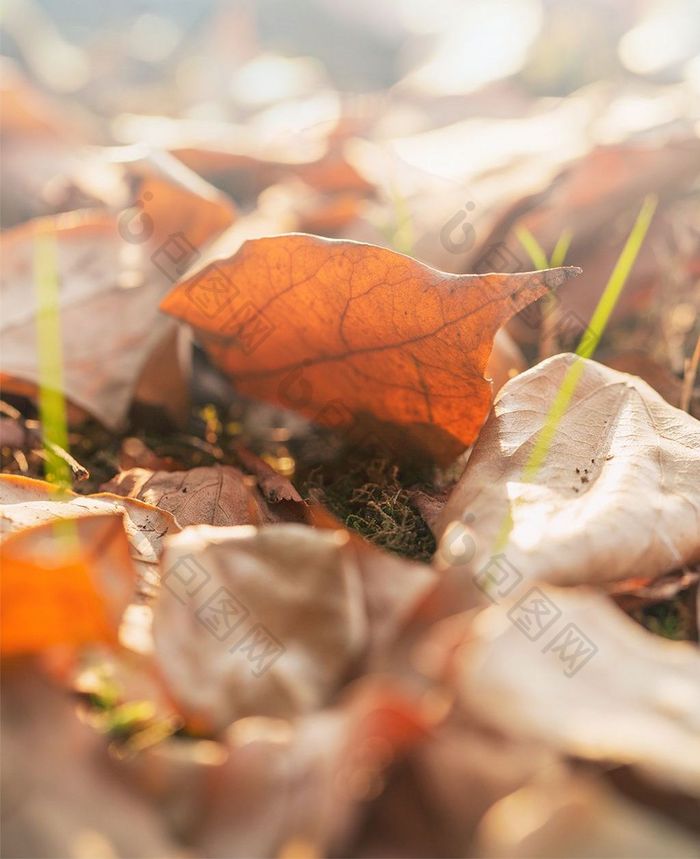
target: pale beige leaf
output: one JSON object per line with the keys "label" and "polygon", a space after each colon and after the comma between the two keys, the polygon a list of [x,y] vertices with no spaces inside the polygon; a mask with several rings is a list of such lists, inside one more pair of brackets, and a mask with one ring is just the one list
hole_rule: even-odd
{"label": "pale beige leaf", "polygon": [[[443,562],[463,565],[478,576],[502,554],[518,576],[561,584],[611,581],[631,577],[660,575],[700,557],[700,422],[669,405],[642,380],[566,353],[547,360],[509,382],[500,393],[463,474],[436,525],[436,534],[443,539],[437,557]],[[547,417],[572,366],[579,361],[572,373],[582,371],[563,416]],[[528,480],[525,471],[543,427],[552,431],[551,444],[541,465]]]}
{"label": "pale beige leaf", "polygon": [[600,782],[585,776],[570,776],[564,779],[527,786],[496,803],[487,813],[481,825],[476,855],[490,859],[507,856],[511,859],[530,859],[534,857],[566,857],[570,859],[589,859],[593,857],[636,857],[643,859],[693,858],[698,856],[697,836],[647,808],[624,799]]}
{"label": "pale beige leaf", "polygon": [[57,274],[60,281],[60,315],[65,393],[70,400],[112,427],[116,427],[124,418],[140,373],[150,354],[171,335],[172,327],[157,310],[158,302],[170,284],[150,264],[148,249],[142,245],[125,243],[118,232],[115,220],[110,214],[82,212],[41,219],[10,230],[3,238],[4,276],[2,283],[3,307],[3,370],[5,386],[12,389],[12,379],[39,385],[36,345],[36,319],[38,303],[33,268],[37,252],[37,237],[43,233],[56,238]]}
{"label": "pale beige leaf", "polygon": [[123,516],[124,526],[131,549],[132,557],[141,576],[141,585],[157,582],[158,559],[163,551],[163,541],[166,535],[177,533],[180,529],[172,514],[140,501],[106,493],[89,496],[79,495],[67,490],[60,491],[54,486],[43,481],[12,475],[0,475],[0,535],[15,532],[34,525],[66,518],[73,518],[103,513],[118,513]]}
{"label": "pale beige leaf", "polygon": [[[599,594],[567,589],[522,587],[517,602],[505,602],[482,611],[472,623],[465,619],[463,643],[452,651],[449,673],[467,710],[506,734],[539,742],[563,753],[599,762],[636,765],[645,774],[667,786],[700,796],[700,653],[690,644],[663,640],[645,631]],[[536,617],[535,601],[539,601],[540,621]]]}
{"label": "pale beige leaf", "polygon": [[164,822],[120,774],[108,754],[106,739],[80,722],[68,693],[52,685],[26,660],[3,666],[2,688],[2,831],[3,855],[14,857],[64,859],[68,857],[140,857],[172,859],[186,855],[169,834]]}
{"label": "pale beige leaf", "polygon": [[193,727],[203,729],[222,728],[236,718],[249,715],[286,716],[310,711],[328,702],[344,681],[392,638],[415,602],[435,581],[435,574],[425,565],[389,558],[372,548],[361,551],[345,531],[322,531],[291,524],[260,528],[243,526],[233,528],[191,527],[167,541],[161,575],[163,587],[154,610],[154,638],[158,664],[173,697]]}
{"label": "pale beige leaf", "polygon": [[431,725],[430,712],[391,683],[366,680],[356,683],[336,706],[290,720],[253,716],[237,720],[222,736],[222,743],[170,741],[152,749],[132,764],[139,782],[148,784],[169,815],[177,817],[179,831],[184,831],[201,856],[224,859],[292,855],[358,855],[348,851],[349,838],[361,826],[367,804],[382,787],[382,779],[394,760],[425,738]]}

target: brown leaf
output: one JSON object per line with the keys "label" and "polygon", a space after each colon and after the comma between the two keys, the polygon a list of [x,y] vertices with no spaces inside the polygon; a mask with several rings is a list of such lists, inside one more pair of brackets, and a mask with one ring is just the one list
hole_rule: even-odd
{"label": "brown leaf", "polygon": [[[660,575],[700,557],[700,480],[700,422],[663,401],[645,382],[591,361],[564,354],[547,360],[509,382],[498,395],[493,412],[483,430],[463,474],[438,521],[436,530],[442,541],[438,556],[448,563],[463,564],[476,574],[503,556],[513,575],[565,585]],[[547,416],[575,361],[582,372],[562,417]],[[524,475],[543,426],[553,437],[544,461],[528,480]],[[467,554],[452,553],[452,545],[469,545]]]}
{"label": "brown leaf", "polygon": [[[637,141],[596,147],[560,171],[542,192],[508,204],[500,220],[471,253],[468,269],[495,252],[515,271],[530,266],[530,260],[517,236],[517,228],[527,228],[547,254],[551,253],[564,230],[571,230],[573,240],[566,258],[583,266],[584,273],[574,287],[562,289],[559,295],[563,327],[585,329],[585,321],[591,318],[605,282],[617,260],[645,195],[654,193],[660,197],[660,207],[614,312],[613,319],[618,319],[649,303],[649,294],[652,287],[663,290],[668,277],[669,261],[658,249],[662,244],[673,243],[675,228],[672,217],[665,223],[664,213],[697,182],[700,160],[700,143],[696,137],[670,133],[661,145]],[[696,253],[696,241],[689,252],[678,251],[673,265],[686,267]],[[681,223],[688,217],[682,213],[677,220]]]}
{"label": "brown leaf", "polygon": [[151,471],[145,468],[134,468],[120,473],[101,488],[105,491],[140,500],[171,513],[181,527],[202,524],[222,526],[250,524],[257,525],[270,520],[263,501],[256,493],[251,479],[247,479],[241,472],[230,466],[197,467],[186,471]]}
{"label": "brown leaf", "polygon": [[435,271],[409,258],[378,247],[299,234],[246,242],[233,257],[212,264],[178,285],[162,304],[164,310],[193,324],[216,363],[229,374],[240,392],[297,409],[322,424],[346,426],[357,420],[366,421],[375,433],[386,423],[400,427],[402,448],[416,447],[445,465],[474,441],[491,403],[491,387],[484,375],[496,331],[511,315],[579,271],[573,268],[518,275],[452,275]]}
{"label": "brown leaf", "polygon": [[84,170],[86,143],[89,137],[89,128],[76,104],[56,103],[45,93],[35,88],[23,74],[13,60],[3,56],[0,60],[0,96],[3,106],[0,122],[3,156],[0,166],[0,184],[2,188],[2,204],[1,221],[4,228],[50,211],[62,211],[94,203],[94,198],[66,186],[62,180],[63,176]]}
{"label": "brown leaf", "polygon": [[[106,208],[80,211],[32,220],[5,232],[2,238],[4,262],[1,286],[3,303],[3,388],[26,393],[27,383],[34,388],[40,384],[36,342],[37,308],[53,300],[35,287],[57,280],[61,347],[53,361],[63,360],[63,384],[66,397],[113,429],[122,423],[139,384],[148,402],[154,402],[171,407],[178,418],[182,413],[187,390],[178,364],[175,326],[158,311],[158,303],[168,288],[200,254],[197,248],[231,222],[234,209],[221,195],[178,163],[155,157],[121,166],[114,179],[121,195],[134,179],[138,191],[136,202],[125,199],[122,211]],[[149,372],[158,376],[157,391],[145,376]]]}
{"label": "brown leaf", "polygon": [[308,855],[356,855],[347,852],[348,838],[362,823],[367,802],[380,791],[388,769],[403,754],[426,737],[434,719],[428,708],[388,680],[373,678],[355,684],[335,707],[289,720],[257,716],[239,719],[222,735],[222,742],[167,743],[146,752],[145,760],[135,762],[135,773],[141,783],[148,780],[170,816],[177,813],[181,827],[201,854],[210,857],[278,856],[302,850]]}
{"label": "brown leaf", "polygon": [[80,722],[67,692],[54,686],[25,660],[16,660],[2,668],[2,812],[3,852],[14,857],[108,856],[113,857],[181,857],[185,855],[169,834],[164,822],[124,778],[108,755],[106,739]]}
{"label": "brown leaf", "polygon": [[317,133],[295,139],[283,133],[262,135],[249,124],[236,126],[230,123],[204,125],[191,120],[131,116],[123,129],[128,139],[143,146],[145,141],[159,148],[164,148],[193,171],[240,199],[254,198],[271,185],[295,177],[321,192],[369,194],[374,188],[350,163],[344,151],[343,140],[330,138],[331,127],[317,129]]}
{"label": "brown leaf", "polygon": [[359,547],[345,531],[320,531],[300,525],[284,524],[258,529],[247,526],[234,528],[190,527],[168,542],[162,565],[162,589],[154,611],[154,636],[159,667],[174,699],[193,727],[200,729],[222,728],[236,718],[249,715],[289,716],[311,710],[330,700],[345,680],[393,640],[414,604],[436,580],[430,567],[391,557],[369,547]]}

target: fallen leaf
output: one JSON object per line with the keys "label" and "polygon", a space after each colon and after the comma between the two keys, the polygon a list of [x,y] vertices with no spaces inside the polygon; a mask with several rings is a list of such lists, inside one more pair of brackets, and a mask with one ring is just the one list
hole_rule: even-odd
{"label": "fallen leaf", "polygon": [[80,722],[68,694],[51,683],[28,660],[14,660],[12,664],[4,664],[2,674],[2,813],[3,851],[14,857],[65,857],[69,856],[138,857],[182,857],[186,855],[171,836],[164,822],[125,778],[107,752],[107,739]]}
{"label": "fallen leaf", "polygon": [[132,558],[139,573],[139,587],[150,592],[157,581],[158,560],[163,550],[163,541],[166,536],[177,533],[180,529],[171,513],[140,501],[107,493],[85,496],[61,489],[47,482],[13,475],[0,475],[0,535],[16,532],[35,525],[62,519],[73,519],[98,514],[119,514],[128,539]]}
{"label": "fallen leaf", "polygon": [[347,159],[342,140],[330,138],[328,134],[333,129],[317,127],[317,132],[295,138],[285,136],[281,126],[278,133],[260,133],[248,124],[234,125],[230,123],[203,123],[190,120],[151,116],[127,116],[120,119],[120,129],[123,138],[139,144],[146,142],[155,147],[166,150],[193,171],[238,199],[254,199],[271,185],[296,177],[317,191],[335,194],[350,192],[368,195],[374,188]]}
{"label": "fallen leaf", "polygon": [[3,106],[0,122],[3,155],[0,171],[2,203],[1,220],[4,229],[31,217],[96,203],[93,197],[78,193],[60,180],[62,176],[78,172],[84,166],[85,146],[89,136],[89,125],[84,122],[85,117],[75,104],[56,103],[46,94],[35,88],[24,75],[17,64],[7,56],[0,59],[0,96]]}
{"label": "fallen leaf", "polygon": [[453,275],[435,271],[411,259],[378,247],[299,234],[247,241],[233,257],[210,264],[180,284],[163,300],[162,309],[192,324],[216,363],[231,377],[239,392],[295,409],[324,425],[347,426],[356,421],[367,422],[370,433],[381,432],[386,424],[399,426],[402,450],[413,447],[446,465],[475,439],[491,404],[491,387],[484,374],[497,330],[511,315],[579,271],[573,267],[519,275]]}
{"label": "fallen leaf", "polygon": [[392,557],[352,540],[346,531],[319,531],[302,525],[282,524],[258,529],[246,525],[234,528],[190,527],[169,541],[162,562],[162,588],[154,610],[153,630],[158,666],[175,701],[192,726],[200,730],[220,729],[241,716],[258,715],[285,717],[315,709],[329,701],[345,680],[378,655],[396,635],[417,600],[434,584],[435,574],[428,566]]}
{"label": "fallen leaf", "polygon": [[[641,774],[663,786],[696,796],[700,795],[700,656],[694,646],[683,642],[670,642],[646,632],[603,596],[589,592],[543,586],[536,589],[523,586],[512,597],[471,616],[451,620],[452,627],[462,624],[462,644],[454,648],[450,635],[444,675],[458,691],[463,709],[508,735],[539,742],[564,754],[606,764],[615,763],[635,766]],[[430,647],[435,650],[441,634],[436,628]]]}
{"label": "fallen leaf", "polygon": [[489,859],[507,856],[511,859],[529,859],[534,856],[588,857],[593,856],[632,856],[661,859],[671,856],[690,859],[697,855],[697,839],[694,834],[645,807],[637,805],[618,795],[601,781],[582,775],[570,775],[547,783],[528,785],[496,803],[487,813],[480,828],[476,855]]}
{"label": "fallen leaf", "polygon": [[[63,362],[63,388],[66,398],[114,429],[123,422],[133,396],[140,386],[147,401],[172,408],[176,419],[182,416],[186,390],[177,355],[177,333],[171,322],[158,311],[158,301],[200,253],[198,247],[233,221],[233,208],[219,193],[174,160],[156,157],[136,159],[114,166],[117,189],[122,196],[133,183],[137,190],[136,200],[124,197],[121,207],[86,210],[35,219],[5,232],[1,240],[4,259],[2,282],[3,389],[25,393],[42,385],[37,352],[37,309],[57,303],[59,345],[55,346],[51,362]],[[148,374],[157,376],[157,385],[149,384]]]}
{"label": "fallen leaf", "polygon": [[[437,523],[436,534],[443,539],[437,556],[477,574],[504,557],[512,575],[566,585],[662,575],[700,557],[700,422],[668,404],[643,381],[591,361],[565,354],[553,357],[510,381],[501,391],[465,469]],[[575,361],[580,376],[562,416],[547,416]],[[543,426],[553,435],[543,462],[526,479],[525,475]]]}
{"label": "fallen leaf", "polygon": [[354,685],[336,706],[291,720],[258,716],[237,719],[221,737],[221,742],[170,742],[148,750],[143,760],[134,762],[134,775],[139,783],[148,782],[169,816],[177,815],[180,829],[203,856],[222,857],[280,856],[296,850],[305,850],[307,855],[356,855],[347,852],[348,839],[361,827],[367,804],[381,789],[390,766],[426,737],[435,719],[427,704],[411,697],[399,686],[381,678],[369,678]]}
{"label": "fallen leaf", "polygon": [[[480,856],[473,848],[474,836],[484,814],[495,802],[532,781],[549,780],[565,766],[554,753],[535,743],[511,739],[473,722],[448,717],[433,728],[423,742],[413,744],[388,772],[383,791],[372,800],[367,815],[368,821],[343,850],[343,856]],[[446,689],[429,690],[420,699],[426,708],[430,702],[451,702]]]}
{"label": "fallen leaf", "polygon": [[[562,315],[570,327],[582,332],[599,299],[602,287],[614,266],[643,198],[652,193],[660,196],[660,206],[624,291],[614,311],[613,319],[619,319],[650,304],[649,298],[652,287],[662,290],[668,275],[668,261],[657,249],[671,239],[677,230],[672,217],[666,218],[666,212],[685,197],[699,176],[700,142],[695,134],[671,133],[660,144],[633,140],[619,144],[596,147],[562,169],[541,193],[508,204],[495,226],[474,249],[466,266],[466,271],[495,253],[514,272],[532,264],[517,235],[518,228],[529,230],[547,254],[551,254],[564,230],[572,232],[572,243],[566,258],[575,259],[585,269],[582,277],[573,288],[563,288],[558,295]],[[696,244],[689,250],[676,253],[675,266],[689,266],[697,254]]]}
{"label": "fallen leaf", "polygon": [[252,478],[247,479],[241,472],[230,466],[197,467],[186,471],[151,471],[145,468],[135,468],[121,472],[101,488],[105,491],[131,498],[135,498],[171,513],[181,527],[202,524],[221,526],[250,524],[258,525],[271,519],[265,508],[264,503],[255,490]]}
{"label": "fallen leaf", "polygon": [[97,642],[116,643],[122,618],[134,595],[136,576],[120,514],[108,513],[26,527],[16,533],[4,536],[0,545],[2,572],[0,578],[1,604],[1,652],[5,655],[35,653],[55,645],[78,645]]}

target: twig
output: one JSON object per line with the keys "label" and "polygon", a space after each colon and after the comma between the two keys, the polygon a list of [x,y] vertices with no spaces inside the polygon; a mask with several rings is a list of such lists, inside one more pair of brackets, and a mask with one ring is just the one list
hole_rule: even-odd
{"label": "twig", "polygon": [[686,359],[680,401],[680,408],[685,411],[689,412],[692,395],[700,361],[700,335],[697,339],[692,357]]}

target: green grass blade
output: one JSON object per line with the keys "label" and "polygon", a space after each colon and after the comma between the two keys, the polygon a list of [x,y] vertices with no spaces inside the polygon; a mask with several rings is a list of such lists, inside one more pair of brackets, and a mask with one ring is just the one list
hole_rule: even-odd
{"label": "green grass blade", "polygon": [[516,236],[532,262],[536,270],[543,270],[550,267],[547,257],[543,249],[533,234],[526,227],[520,226],[516,228]]}
{"label": "green grass blade", "polygon": [[50,445],[56,445],[67,451],[68,443],[66,405],[63,393],[62,348],[59,301],[59,282],[56,238],[48,233],[39,231],[35,234],[33,268],[37,309],[36,324],[39,388],[39,412],[46,458],[45,475],[48,480],[62,487],[69,487],[71,483],[70,470],[66,462],[54,453]]}

